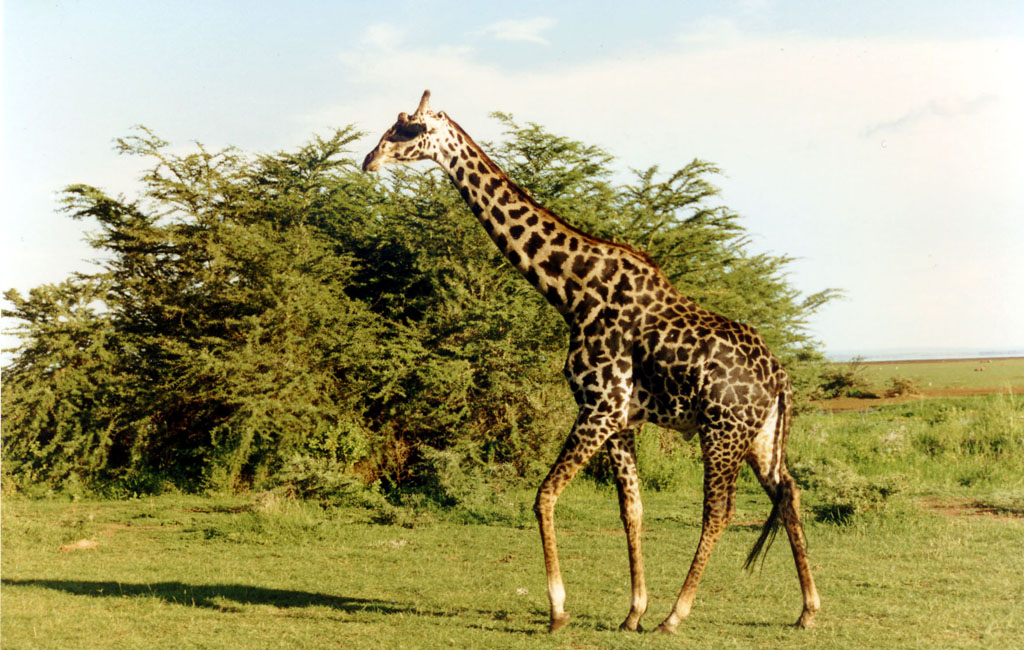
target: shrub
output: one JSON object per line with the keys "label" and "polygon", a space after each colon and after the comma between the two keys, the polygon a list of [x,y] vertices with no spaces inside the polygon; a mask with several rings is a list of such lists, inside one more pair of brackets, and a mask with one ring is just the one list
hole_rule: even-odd
{"label": "shrub", "polygon": [[835,363],[826,365],[819,375],[818,384],[814,394],[817,399],[829,399],[843,397],[862,397],[873,398],[878,396],[871,390],[865,375],[865,367],[863,359],[857,358],[850,362],[842,364]]}
{"label": "shrub", "polygon": [[817,461],[803,461],[794,463],[791,469],[794,478],[814,496],[809,508],[817,521],[843,525],[851,522],[855,516],[883,509],[889,499],[905,489],[907,481],[901,474],[869,479],[839,461]]}
{"label": "shrub", "polygon": [[636,453],[641,483],[645,489],[657,491],[668,491],[699,479],[703,469],[700,459],[701,450],[696,440],[684,441],[680,433],[652,425],[644,426],[637,436]]}
{"label": "shrub", "polygon": [[889,386],[884,393],[886,397],[896,397],[914,395],[920,395],[920,388],[916,381],[910,378],[898,377],[892,377],[889,382]]}

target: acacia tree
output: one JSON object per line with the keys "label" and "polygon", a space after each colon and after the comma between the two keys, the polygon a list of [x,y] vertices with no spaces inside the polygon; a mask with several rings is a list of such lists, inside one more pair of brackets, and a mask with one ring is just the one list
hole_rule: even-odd
{"label": "acacia tree", "polygon": [[[381,481],[386,487],[429,486],[457,501],[451,472],[477,472],[475,480],[539,474],[571,423],[571,398],[561,379],[565,327],[542,297],[514,273],[438,170],[397,169],[381,179],[362,174],[348,148],[361,135],[348,127],[289,152],[254,156],[231,150],[172,155],[166,143],[145,129],[118,141],[120,152],[150,160],[138,199],[113,198],[94,186],[73,185],[65,191],[67,214],[99,226],[91,241],[105,259],[96,273],[37,288],[26,297],[7,292],[22,343],[3,376],[4,480],[151,490],[168,481],[188,489]],[[786,257],[750,254],[740,218],[717,202],[713,165],[697,160],[668,175],[649,167],[625,185],[612,185],[613,158],[603,151],[499,114],[506,138],[489,148],[512,177],[562,217],[588,231],[647,250],[679,288],[710,308],[755,325],[790,365],[816,350],[804,327],[809,314],[833,295],[827,291],[803,299],[785,281]]]}
{"label": "acacia tree", "polygon": [[102,278],[81,277],[61,283],[34,288],[26,298],[12,289],[3,296],[13,305],[3,315],[20,320],[19,333],[24,341],[12,363],[4,368],[2,397],[4,472],[18,474],[25,483],[47,482],[56,477],[63,479],[73,475],[93,476],[103,471],[118,445],[118,423],[122,418],[121,408],[127,388],[123,379],[117,372],[117,333],[108,315],[95,308],[107,289]]}
{"label": "acacia tree", "polygon": [[[100,227],[89,243],[105,253],[101,271],[61,284],[65,293],[92,288],[88,301],[101,306],[101,316],[82,306],[79,320],[66,323],[52,288],[42,287],[26,299],[8,292],[25,343],[5,375],[4,428],[6,470],[36,480],[63,481],[78,475],[92,483],[116,481],[132,485],[166,479],[185,486],[231,487],[264,482],[295,453],[317,453],[349,468],[370,453],[358,401],[369,370],[359,364],[378,338],[382,320],[344,292],[355,264],[321,230],[304,223],[320,217],[336,188],[330,180],[349,173],[350,161],[338,157],[357,134],[349,128],[304,147],[298,154],[250,159],[231,150],[178,157],[165,153],[166,143],[148,132],[118,141],[123,154],[146,156],[155,163],[143,178],[144,192],[135,203],[113,198],[96,188],[78,185],[66,189],[65,207],[73,219],[88,219]],[[51,348],[56,340],[50,330],[78,326],[82,349],[103,352],[91,359],[89,383],[69,387],[52,380],[54,373],[76,363],[75,348],[61,347],[62,358],[42,364],[35,350]],[[27,399],[42,389],[61,405],[77,393],[90,394],[92,407],[41,419],[44,404]],[[35,445],[58,439],[67,439],[44,460],[31,451]],[[98,460],[88,465],[72,462],[89,446]],[[102,445],[88,441],[105,431]]]}

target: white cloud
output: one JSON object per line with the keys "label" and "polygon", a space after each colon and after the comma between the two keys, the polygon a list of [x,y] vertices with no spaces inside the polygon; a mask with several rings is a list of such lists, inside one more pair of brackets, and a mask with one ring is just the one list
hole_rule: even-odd
{"label": "white cloud", "polygon": [[519,41],[531,42],[541,44],[548,44],[548,40],[541,34],[555,25],[556,21],[549,17],[537,17],[529,19],[500,21],[483,28],[483,33],[492,35],[500,40]]}
{"label": "white cloud", "polygon": [[737,43],[741,38],[740,30],[734,21],[728,18],[719,16],[705,16],[687,25],[676,39],[680,44],[695,46],[718,46]]}
{"label": "white cloud", "polygon": [[898,131],[915,125],[930,118],[937,118],[941,119],[968,116],[972,116],[985,110],[998,100],[992,93],[986,93],[968,100],[960,97],[941,99],[932,99],[923,105],[913,109],[896,118],[869,126],[865,131],[865,137],[870,137],[875,134],[890,131]]}
{"label": "white cloud", "polygon": [[390,23],[376,23],[366,28],[362,40],[363,43],[372,47],[385,50],[391,50],[396,48],[401,45],[405,37],[406,29]]}

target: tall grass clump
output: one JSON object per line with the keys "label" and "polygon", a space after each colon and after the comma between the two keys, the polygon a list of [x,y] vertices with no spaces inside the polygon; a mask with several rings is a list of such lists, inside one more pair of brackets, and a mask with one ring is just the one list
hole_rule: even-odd
{"label": "tall grass clump", "polygon": [[841,460],[806,460],[792,464],[791,471],[794,477],[812,496],[809,500],[809,509],[817,521],[838,524],[849,524],[855,516],[882,511],[889,503],[890,499],[906,490],[907,480],[904,475],[894,474],[867,478]]}
{"label": "tall grass clump", "polygon": [[702,474],[701,453],[698,443],[694,440],[685,441],[678,432],[651,425],[642,428],[636,439],[636,452],[638,468],[642,485],[645,489],[657,491],[669,491],[682,488],[688,485],[699,485]]}
{"label": "tall grass clump", "polygon": [[836,363],[824,365],[820,372],[813,395],[814,399],[827,399],[843,397],[878,397],[871,388],[869,380],[866,374],[866,366],[863,358],[858,357],[847,363]]}
{"label": "tall grass clump", "polygon": [[974,400],[946,400],[925,402],[904,414],[917,424],[912,439],[913,450],[918,456],[922,472],[926,477],[950,487],[985,488],[1008,480],[1021,484],[1024,473],[1024,404],[1017,395],[996,395]]}
{"label": "tall grass clump", "polygon": [[1012,394],[982,397],[923,400],[881,407],[870,412],[806,415],[796,420],[794,434],[791,439],[791,454],[812,493],[817,490],[830,493],[826,499],[838,504],[838,513],[849,511],[844,504],[847,497],[837,491],[844,480],[850,480],[853,493],[860,491],[858,478],[847,476],[847,469],[877,487],[875,491],[881,498],[891,486],[889,482],[897,476],[902,491],[915,496],[965,493],[980,497],[998,490],[1024,496],[1024,401]]}

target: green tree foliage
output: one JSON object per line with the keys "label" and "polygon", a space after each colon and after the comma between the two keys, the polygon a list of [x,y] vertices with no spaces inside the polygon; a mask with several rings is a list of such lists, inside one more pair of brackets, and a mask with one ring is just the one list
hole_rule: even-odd
{"label": "green tree foliage", "polygon": [[118,373],[115,330],[109,316],[96,309],[107,288],[98,278],[78,278],[57,284],[37,287],[25,299],[15,291],[8,291],[4,296],[14,307],[3,314],[21,320],[20,333],[25,341],[14,361],[4,369],[2,398],[4,471],[17,473],[27,483],[74,475],[99,475],[109,463],[111,449],[117,445],[115,428],[120,416],[120,408],[131,395]]}
{"label": "green tree foliage", "polygon": [[[454,475],[476,482],[541,473],[574,417],[571,400],[561,378],[565,325],[498,252],[438,168],[396,168],[380,178],[362,174],[349,147],[361,134],[347,127],[289,153],[253,156],[230,149],[177,155],[145,128],[117,142],[120,152],[149,161],[138,198],[131,201],[82,184],[67,187],[64,204],[70,217],[98,226],[90,241],[103,260],[95,273],[36,288],[25,298],[13,289],[5,294],[21,343],[3,374],[4,481],[55,486],[79,483],[112,491],[148,491],[169,483],[185,489],[259,488],[291,483],[304,493],[324,481],[355,480],[392,486],[431,486],[456,502],[461,492]],[[808,315],[834,295],[829,290],[803,299],[785,281],[787,258],[752,254],[738,216],[715,203],[714,165],[698,160],[667,176],[655,168],[635,172],[632,183],[612,184],[613,158],[603,151],[497,114],[507,132],[502,142],[488,147],[513,178],[564,218],[593,233],[648,250],[678,287],[712,309],[757,326],[790,365],[817,352],[804,327]]]}

